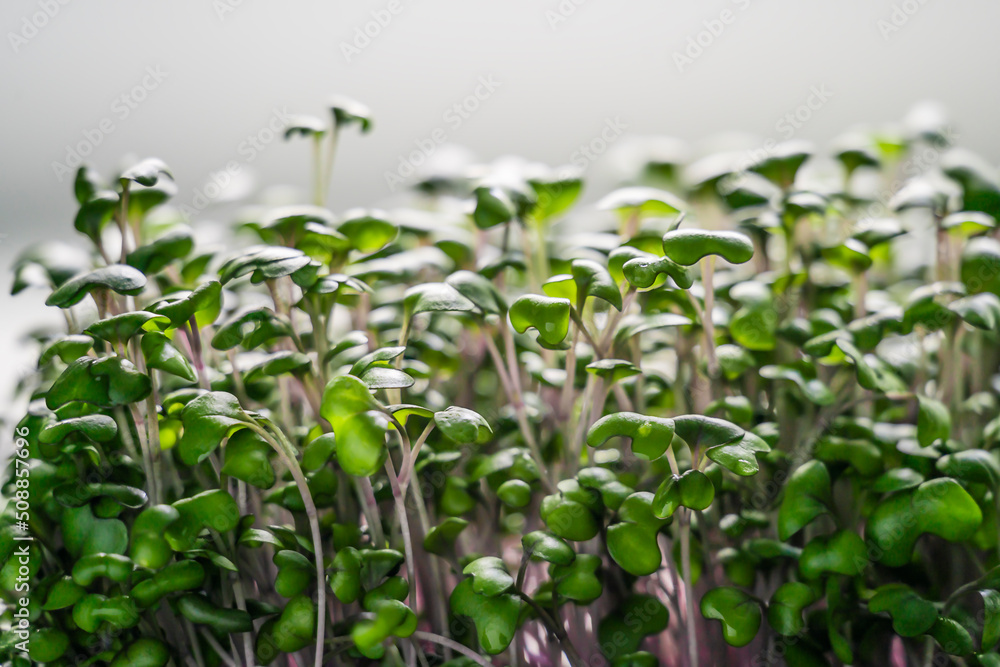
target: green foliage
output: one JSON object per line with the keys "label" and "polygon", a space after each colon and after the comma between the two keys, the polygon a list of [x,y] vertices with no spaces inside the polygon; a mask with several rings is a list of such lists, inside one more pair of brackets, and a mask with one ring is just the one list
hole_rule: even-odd
{"label": "green foliage", "polygon": [[[781,645],[788,665],[896,664],[900,655],[936,664],[1000,665],[999,495],[1000,491],[1000,246],[995,239],[1000,192],[992,173],[950,151],[930,180],[909,162],[931,148],[929,135],[854,134],[832,154],[844,177],[819,191],[802,175],[815,152],[797,141],[778,146],[747,168],[717,154],[691,165],[638,164],[632,181],[588,206],[580,176],[534,164],[507,162],[420,180],[410,206],[337,212],[325,203],[336,142],[372,129],[371,111],[351,100],[335,99],[326,118],[296,117],[284,134],[314,149],[312,202],[241,212],[240,234],[222,254],[207,247],[168,203],[176,188],[166,164],[150,158],[106,179],[87,166],[77,172],[75,229],[87,245],[50,242],[28,249],[14,262],[14,294],[42,289],[69,329],[35,331],[39,364],[18,386],[29,408],[17,427],[0,523],[0,628],[0,664],[22,667],[24,645],[37,663],[141,667],[294,664],[462,665],[499,663],[633,666],[754,664]],[[856,184],[862,177],[896,184],[892,217],[872,218],[875,202]],[[930,265],[897,257],[907,236],[937,247]],[[31,582],[30,631],[20,640],[15,627],[24,577]]]}

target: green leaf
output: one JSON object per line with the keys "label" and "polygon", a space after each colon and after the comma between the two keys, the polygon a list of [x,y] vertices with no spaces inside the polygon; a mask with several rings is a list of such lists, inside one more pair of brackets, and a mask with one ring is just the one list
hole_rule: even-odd
{"label": "green leaf", "polygon": [[362,562],[359,552],[351,546],[338,551],[333,561],[332,573],[329,578],[329,583],[332,591],[339,601],[346,604],[350,604],[357,600],[361,589],[361,579],[360,575]]}
{"label": "green leaf", "polygon": [[272,560],[278,569],[274,584],[276,592],[283,597],[290,598],[302,594],[315,576],[315,568],[312,562],[302,554],[296,551],[284,549],[276,551]]}
{"label": "green leaf", "polygon": [[304,471],[308,472],[312,472],[324,466],[334,454],[336,450],[336,440],[334,434],[330,433],[325,433],[310,441],[304,448],[302,457],[301,466]]}
{"label": "green leaf", "polygon": [[316,138],[321,137],[326,133],[327,129],[322,120],[314,116],[302,115],[297,115],[290,118],[284,129],[284,139],[287,140],[295,136],[299,136],[307,138]]}
{"label": "green leaf", "polygon": [[990,292],[986,292],[962,298],[955,301],[948,305],[949,309],[956,313],[967,323],[977,328],[989,331],[997,331],[1000,327],[1000,297]]}
{"label": "green leaf", "polygon": [[524,554],[530,554],[531,559],[545,561],[558,566],[568,566],[573,562],[577,555],[567,543],[558,537],[542,531],[534,531],[523,536],[521,541]]}
{"label": "green leaf", "polygon": [[723,638],[729,645],[738,647],[745,646],[755,638],[761,624],[762,616],[758,602],[742,591],[731,587],[720,587],[711,590],[702,597],[700,604],[701,613],[705,618],[719,620],[722,625]]}
{"label": "green leaf", "polygon": [[116,264],[97,269],[68,280],[48,297],[46,305],[67,308],[81,302],[89,293],[99,289],[109,289],[119,294],[136,295],[142,291],[147,281],[145,275],[133,267],[119,264]]}
{"label": "green leaf", "polygon": [[508,591],[514,586],[514,580],[507,571],[502,560],[496,557],[481,557],[471,562],[463,569],[463,574],[471,575],[473,579],[473,589],[475,593],[488,597],[492,597]]}
{"label": "green leaf", "polygon": [[251,282],[255,284],[291,275],[310,264],[311,258],[298,249],[263,245],[250,247],[234,255],[219,268],[219,281],[224,285],[231,281],[244,275],[251,274]]}
{"label": "green leaf", "polygon": [[450,597],[450,605],[453,613],[471,618],[476,628],[479,642],[483,650],[490,655],[496,655],[503,652],[513,639],[517,629],[521,608],[521,601],[513,595],[504,593],[489,597],[475,593],[473,586],[473,580],[469,578],[460,582],[453,590]]}
{"label": "green leaf", "polygon": [[621,359],[601,359],[601,360],[589,363],[586,367],[587,372],[602,378],[607,383],[605,386],[610,386],[624,379],[638,375],[643,372],[629,361]]}
{"label": "green leaf", "polygon": [[777,527],[779,539],[787,540],[824,513],[827,513],[832,505],[831,479],[827,468],[822,462],[814,460],[802,465],[794,471],[787,482],[779,511]]}
{"label": "green leaf", "polygon": [[148,368],[160,370],[182,378],[192,383],[197,382],[197,376],[192,365],[184,355],[172,345],[169,338],[164,334],[157,332],[150,332],[143,336],[141,343],[141,348]]}
{"label": "green leaf", "polygon": [[465,270],[461,270],[453,273],[446,278],[445,282],[460,294],[471,302],[480,310],[485,313],[501,315],[507,312],[506,301],[494,284],[483,275]]}
{"label": "green leaf", "polygon": [[455,542],[460,534],[470,524],[467,520],[455,517],[448,517],[438,525],[433,527],[428,531],[423,543],[426,552],[442,556],[453,553]]}
{"label": "green leaf", "polygon": [[199,284],[193,291],[183,291],[171,293],[150,306],[151,311],[169,318],[173,328],[183,327],[193,317],[197,316],[198,326],[203,326],[213,323],[217,317],[221,307],[221,283],[213,280]]}
{"label": "green leaf", "polygon": [[632,594],[600,621],[597,633],[597,640],[603,654],[610,659],[637,651],[647,636],[656,635],[667,629],[669,622],[669,611],[656,597],[644,594]]}
{"label": "green leaf", "polygon": [[675,437],[680,438],[692,448],[701,447],[712,448],[735,443],[741,440],[746,433],[743,429],[732,423],[725,420],[699,415],[683,415],[673,419],[675,430]]}
{"label": "green leaf", "polygon": [[981,643],[983,651],[992,650],[1000,640],[1000,591],[988,589],[978,591],[983,598],[984,608],[983,625]]}
{"label": "green leaf", "polygon": [[516,508],[522,508],[527,506],[531,502],[532,491],[530,485],[525,481],[518,479],[512,479],[506,481],[497,488],[497,496],[499,500],[509,507]]}
{"label": "green leaf", "polygon": [[846,270],[855,275],[859,275],[871,267],[873,261],[866,246],[861,241],[851,238],[836,246],[823,248],[822,253],[825,260],[830,264]]}
{"label": "green leaf", "polygon": [[434,420],[437,427],[446,437],[458,444],[483,444],[490,441],[493,436],[493,432],[487,421],[475,411],[455,406],[451,406],[445,410],[434,413]]}
{"label": "green leaf", "polygon": [[540,509],[540,516],[551,532],[560,537],[572,541],[587,541],[596,536],[599,531],[600,527],[596,518],[589,508],[579,502],[566,498],[561,493],[547,496],[543,499]]}
{"label": "green leaf", "polygon": [[981,449],[969,449],[946,455],[936,461],[936,468],[943,474],[969,483],[982,484],[995,489],[1000,481],[1000,465],[992,453]]}
{"label": "green leaf", "polygon": [[856,576],[862,573],[869,563],[869,557],[865,543],[855,532],[845,530],[837,532],[829,536],[820,536],[812,539],[803,550],[799,559],[799,569],[805,579],[815,579],[824,574],[833,573],[848,576]]}
{"label": "green leaf", "polygon": [[571,272],[577,287],[576,303],[582,307],[587,297],[595,297],[603,300],[614,306],[617,310],[621,310],[623,304],[620,289],[606,268],[596,261],[584,259],[574,259],[571,264]]}
{"label": "green leaf", "polygon": [[651,417],[632,412],[619,412],[601,418],[590,427],[587,434],[587,444],[592,447],[602,447],[610,438],[619,436],[631,439],[633,453],[643,456],[650,460],[655,460],[662,456],[671,444],[675,428],[674,420],[667,418]]}
{"label": "green leaf", "polygon": [[211,343],[213,348],[225,351],[242,344],[246,349],[251,349],[267,343],[277,338],[291,335],[292,329],[287,320],[270,309],[265,307],[250,307],[239,311],[233,315],[217,329]]}
{"label": "green leaf", "polygon": [[677,197],[669,192],[650,187],[633,186],[621,188],[610,193],[597,202],[597,208],[604,210],[613,210],[618,211],[625,215],[634,214],[644,216],[669,216],[674,215],[687,208],[686,204]]}
{"label": "green leaf", "polygon": [[202,492],[193,496],[176,501],[172,505],[178,512],[179,518],[167,526],[165,538],[175,551],[186,551],[193,548],[197,536],[204,530],[210,528],[220,533],[225,533],[237,527],[240,516],[236,502],[229,493],[221,488]]}
{"label": "green leaf", "polygon": [[946,477],[925,482],[917,487],[898,492],[889,496],[879,503],[872,512],[866,524],[865,535],[875,560],[892,567],[899,567],[909,563],[916,540],[924,533],[931,533],[951,542],[959,542],[970,538],[980,526],[983,517],[980,508],[966,490],[954,480]]}
{"label": "green leaf", "polygon": [[625,262],[622,269],[624,276],[631,285],[639,289],[645,289],[653,287],[659,275],[669,276],[681,289],[688,289],[693,286],[694,281],[688,270],[668,257],[655,258],[652,254],[647,257],[636,257]]}
{"label": "green leaf", "polygon": [[644,576],[654,573],[661,567],[662,555],[657,540],[659,529],[669,521],[658,517],[653,512],[653,494],[646,492],[636,492],[627,497],[618,510],[619,522],[608,527],[607,534],[607,550],[613,560],[627,572],[635,576]]}
{"label": "green leaf", "polygon": [[919,405],[917,431],[917,438],[921,447],[927,447],[941,440],[947,440],[951,432],[951,416],[946,406],[935,399],[923,396],[917,396]]}
{"label": "green leaf", "polygon": [[53,358],[57,357],[64,363],[69,364],[82,356],[86,356],[89,350],[93,348],[95,342],[92,337],[84,335],[70,335],[58,339],[47,347],[40,356],[37,367],[41,368],[49,363]]}
{"label": "green leaf", "polygon": [[473,220],[478,229],[488,229],[498,225],[507,223],[514,219],[516,213],[514,203],[501,188],[495,187],[480,186],[474,190],[475,204],[473,215]]}
{"label": "green leaf", "polygon": [[969,631],[957,621],[948,617],[940,616],[927,634],[934,638],[946,654],[960,656],[966,656],[972,653],[975,649],[974,641]]}
{"label": "green leaf", "polygon": [[741,439],[730,443],[711,447],[706,452],[706,457],[733,473],[742,476],[751,476],[757,473],[759,468],[756,458],[757,453],[766,453],[770,451],[770,446],[761,438],[750,432],[745,432]]}
{"label": "green leaf", "polygon": [[120,343],[126,343],[134,336],[142,333],[162,330],[170,324],[168,318],[154,313],[143,311],[134,311],[99,320],[85,329],[84,333],[116,345]]}
{"label": "green leaf", "polygon": [[518,333],[523,333],[530,328],[535,328],[538,332],[539,345],[551,349],[560,349],[568,333],[570,314],[570,303],[568,299],[553,298],[539,295],[524,295],[515,300],[508,311],[511,324]]}
{"label": "green leaf", "polygon": [[60,522],[64,544],[68,552],[76,558],[93,553],[107,553],[124,554],[128,545],[128,532],[124,523],[117,519],[95,518],[89,503],[77,508],[67,508],[62,513]]}
{"label": "green leaf", "polygon": [[370,109],[365,105],[355,100],[345,96],[338,95],[330,98],[328,105],[334,121],[335,128],[338,130],[343,127],[348,127],[352,125],[358,125],[362,134],[369,132],[372,126],[372,115]]}
{"label": "green leaf", "polygon": [[774,303],[773,296],[769,287],[757,281],[745,281],[733,286],[729,296],[742,305],[733,314],[728,325],[729,331],[734,341],[747,350],[760,351],[773,350],[777,343],[777,327],[779,318]]}
{"label": "green leaf", "polygon": [[887,612],[891,616],[893,624],[893,630],[902,637],[914,637],[925,633],[930,630],[937,620],[938,616],[937,610],[934,604],[916,594],[910,587],[903,584],[888,584],[877,589],[874,595],[868,602],[869,611],[873,613]]}
{"label": "green leaf", "polygon": [[762,378],[773,380],[781,380],[793,382],[799,389],[807,400],[817,405],[824,406],[831,405],[835,400],[835,395],[823,382],[815,378],[808,378],[803,375],[802,371],[795,367],[787,365],[768,365],[760,368],[759,373]]}
{"label": "green leaf", "polygon": [[221,444],[222,440],[252,421],[243,410],[235,396],[224,392],[208,392],[197,397],[187,404],[182,413],[183,434],[178,444],[178,452],[182,461],[187,465],[194,465],[202,461]]}
{"label": "green leaf", "polygon": [[365,214],[363,215],[353,215],[338,226],[337,231],[347,237],[352,248],[364,254],[370,254],[382,249],[396,238],[398,231],[396,225],[375,214]]}
{"label": "green leaf", "polygon": [[750,239],[739,232],[723,231],[712,231],[692,229],[678,229],[663,235],[663,248],[666,255],[679,264],[689,266],[710,255],[718,255],[733,264],[741,264],[750,260],[754,252],[753,245]]}
{"label": "green leaf", "polygon": [[60,442],[72,434],[78,433],[96,442],[108,442],[116,436],[118,431],[116,422],[109,416],[98,414],[61,420],[48,425],[39,433],[39,442],[48,444]]}
{"label": "green leaf", "polygon": [[53,500],[66,507],[78,507],[95,499],[102,498],[110,498],[124,507],[135,509],[143,506],[148,500],[147,494],[141,489],[123,484],[109,482],[93,483],[68,482],[53,488],[52,493]]}
{"label": "green leaf", "polygon": [[271,461],[272,457],[276,455],[272,447],[258,434],[248,429],[242,429],[231,434],[225,448],[225,458],[221,473],[243,481],[255,487],[262,489],[269,489],[276,483],[276,476]]}
{"label": "green leaf", "polygon": [[715,496],[715,487],[709,478],[699,470],[688,470],[680,475],[670,475],[664,479],[653,498],[652,509],[655,516],[662,519],[670,518],[680,505],[698,511],[709,508]]}
{"label": "green leaf", "polygon": [[126,260],[127,264],[136,268],[146,274],[158,273],[174,261],[186,257],[192,250],[194,246],[194,239],[191,229],[185,225],[178,225],[173,228],[153,241],[134,250],[127,255]]}
{"label": "green leaf", "polygon": [[146,158],[127,169],[120,175],[119,180],[124,184],[125,181],[131,181],[147,187],[156,185],[162,175],[172,178],[172,174],[166,164],[161,160],[157,158]]}
{"label": "green leaf", "polygon": [[550,574],[555,585],[555,592],[562,598],[572,600],[578,604],[583,605],[589,604],[600,597],[603,592],[603,586],[600,575],[602,566],[602,560],[600,556],[593,554],[581,554],[573,560],[571,564],[555,564],[550,567]]}
{"label": "green leaf", "polygon": [[579,196],[583,186],[582,178],[575,177],[564,177],[554,176],[528,179],[528,184],[532,189],[535,195],[535,205],[532,211],[533,218],[540,222],[548,221],[570,208]]}
{"label": "green leaf", "polygon": [[104,227],[112,220],[116,211],[120,210],[121,206],[119,193],[108,190],[94,191],[88,200],[82,201],[74,220],[74,228],[96,243],[100,241]]}
{"label": "green leaf", "polygon": [[819,596],[813,588],[803,583],[791,581],[781,585],[773,594],[767,608],[768,622],[777,633],[784,636],[797,636],[806,628],[802,616],[802,611],[808,606],[817,600]]}
{"label": "green leaf", "polygon": [[476,310],[475,304],[464,296],[454,287],[446,283],[428,283],[414,286],[406,290],[404,297],[404,309],[408,317],[425,312],[471,312]]}

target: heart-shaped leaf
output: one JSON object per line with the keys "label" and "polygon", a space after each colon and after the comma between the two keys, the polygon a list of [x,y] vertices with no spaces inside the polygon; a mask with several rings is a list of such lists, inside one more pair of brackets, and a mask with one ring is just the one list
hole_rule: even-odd
{"label": "heart-shaped leaf", "polygon": [[471,577],[460,582],[453,590],[450,597],[450,606],[453,613],[471,618],[475,625],[480,645],[487,654],[496,655],[504,651],[513,639],[517,628],[521,610],[521,601],[515,596],[508,593],[503,593],[490,597],[475,593]]}
{"label": "heart-shaped leaf", "polygon": [[869,611],[876,613],[886,612],[892,617],[894,631],[902,637],[914,637],[925,633],[931,629],[938,617],[937,610],[933,603],[920,597],[910,587],[903,584],[888,584],[877,589],[874,595],[868,602]]}
{"label": "heart-shaped leaf", "polygon": [[641,455],[652,461],[662,456],[671,443],[674,435],[675,425],[672,419],[647,416],[632,412],[619,412],[601,418],[589,428],[587,436],[587,444],[592,447],[600,447],[611,438],[618,436],[630,438],[632,442],[632,449],[635,454]]}
{"label": "heart-shaped leaf", "polygon": [[701,613],[705,618],[719,620],[722,625],[723,638],[729,645],[738,647],[745,646],[754,639],[759,629],[762,618],[761,610],[757,601],[741,590],[731,587],[721,587],[711,590],[702,597],[700,604]]}
{"label": "heart-shaped leaf", "polygon": [[493,436],[493,431],[488,422],[478,413],[468,409],[455,406],[451,406],[445,410],[434,413],[434,421],[438,429],[449,439],[458,444],[483,444],[490,441]]}
{"label": "heart-shaped leaf", "polygon": [[885,498],[872,512],[866,525],[865,536],[876,560],[888,566],[899,567],[909,562],[915,542],[924,533],[931,533],[953,542],[969,539],[976,532],[982,521],[982,513],[978,505],[963,487],[950,478],[941,478],[925,482],[917,487],[898,492]]}
{"label": "heart-shaped leaf", "polygon": [[690,266],[710,255],[719,256],[733,264],[741,264],[751,260],[754,251],[752,241],[742,233],[727,231],[712,231],[692,229],[678,229],[663,235],[663,248],[666,255],[675,262],[684,266]]}
{"label": "heart-shaped leaf", "polygon": [[818,517],[827,512],[832,505],[831,479],[827,468],[822,462],[813,460],[804,464],[794,471],[786,484],[778,517],[778,535],[781,540],[787,540]]}
{"label": "heart-shaped leaf", "polygon": [[784,636],[798,636],[806,626],[802,617],[802,611],[818,599],[817,592],[811,587],[803,583],[793,581],[782,584],[773,594],[767,608],[768,622],[775,631]]}
{"label": "heart-shaped leaf", "polygon": [[518,333],[523,333],[530,328],[537,329],[539,344],[547,348],[560,349],[569,331],[570,303],[569,299],[554,298],[537,295],[524,295],[515,300],[508,311],[511,324]]}
{"label": "heart-shaped leaf", "polygon": [[147,281],[145,275],[138,270],[130,266],[116,264],[94,270],[68,280],[52,293],[46,301],[46,305],[67,308],[78,303],[90,293],[99,289],[109,289],[119,294],[136,295],[142,291]]}

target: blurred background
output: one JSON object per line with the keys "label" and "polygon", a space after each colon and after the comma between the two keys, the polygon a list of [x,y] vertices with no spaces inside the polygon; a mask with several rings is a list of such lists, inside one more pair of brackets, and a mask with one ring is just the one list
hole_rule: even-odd
{"label": "blurred background", "polygon": [[0,111],[0,304],[0,413],[10,413],[12,386],[35,362],[19,339],[35,325],[60,322],[59,313],[42,305],[47,294],[35,289],[10,298],[10,264],[25,245],[42,240],[74,239],[72,177],[81,159],[107,175],[135,157],[158,156],[171,166],[179,191],[173,201],[199,220],[226,219],[234,204],[252,197],[263,187],[287,184],[308,191],[310,156],[306,141],[284,142],[278,133],[290,114],[324,115],[330,93],[346,94],[371,106],[376,125],[368,136],[343,133],[330,201],[335,212],[354,206],[388,206],[404,189],[414,162],[440,162],[457,143],[483,161],[513,154],[554,165],[575,163],[586,170],[589,202],[627,175],[621,168],[626,153],[650,147],[649,135],[677,136],[690,144],[693,155],[720,131],[744,133],[732,141],[747,149],[790,138],[810,140],[822,148],[852,125],[899,122],[918,101],[936,100],[947,113],[958,140],[995,164],[1000,160],[1000,134],[993,129],[1000,106],[998,85],[1000,3],[985,0],[805,3],[782,0],[507,0],[495,3],[448,0],[360,0],[355,2],[211,0],[140,3],[117,0],[5,0],[0,7],[0,69],[5,99]]}

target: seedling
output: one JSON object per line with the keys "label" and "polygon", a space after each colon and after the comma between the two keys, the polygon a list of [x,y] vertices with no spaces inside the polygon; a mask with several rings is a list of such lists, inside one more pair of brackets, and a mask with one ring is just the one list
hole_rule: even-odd
{"label": "seedling", "polygon": [[[14,294],[41,288],[47,304],[65,314],[66,329],[38,331],[39,369],[18,388],[29,399],[4,494],[11,499],[0,521],[0,590],[4,603],[3,665],[213,666],[218,665],[674,665],[773,664],[781,654],[788,665],[1000,664],[1000,459],[1000,244],[996,237],[1000,190],[995,173],[964,153],[945,154],[940,175],[900,167],[926,152],[931,135],[851,134],[832,153],[843,167],[842,182],[813,193],[799,175],[815,151],[799,143],[782,146],[745,171],[732,156],[634,165],[641,179],[603,197],[593,213],[579,202],[582,179],[536,165],[475,170],[418,190],[413,211],[335,210],[326,205],[334,153],[343,129],[372,127],[368,109],[343,99],[331,103],[329,121],[297,117],[285,134],[312,142],[312,202],[243,215],[239,229],[256,243],[217,254],[202,248],[171,208],[172,172],[159,160],[145,160],[108,179],[82,166],[73,186],[80,207],[73,226],[89,249],[51,242],[27,249],[15,264]],[[862,172],[887,184],[907,175],[887,218],[869,219],[872,202],[853,188]],[[924,237],[934,249],[925,265],[897,257],[906,236]],[[575,215],[597,215],[598,234],[576,235]],[[13,630],[23,613],[31,620],[25,645]],[[468,214],[454,221],[456,196]]]}

